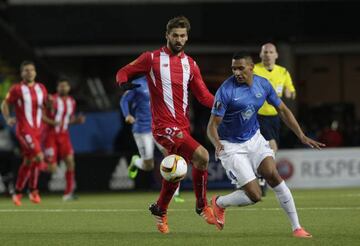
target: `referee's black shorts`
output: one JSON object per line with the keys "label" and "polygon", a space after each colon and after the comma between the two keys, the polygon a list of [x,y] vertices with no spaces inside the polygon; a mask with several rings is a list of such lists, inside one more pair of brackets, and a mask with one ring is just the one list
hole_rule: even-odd
{"label": "referee's black shorts", "polygon": [[272,140],[273,138],[276,142],[278,146],[279,144],[279,137],[280,123],[280,119],[278,115],[274,116],[271,116],[257,115],[260,127],[260,131],[264,138],[268,141]]}

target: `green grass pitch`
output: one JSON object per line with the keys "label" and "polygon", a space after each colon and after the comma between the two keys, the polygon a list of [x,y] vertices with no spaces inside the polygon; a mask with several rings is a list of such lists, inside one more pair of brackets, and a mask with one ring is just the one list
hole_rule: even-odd
{"label": "green grass pitch", "polygon": [[[207,225],[195,212],[194,208],[195,200],[192,192],[182,192],[183,197],[187,200],[182,204],[172,203],[168,212],[169,218],[170,234],[164,235],[158,233],[154,220],[147,209],[148,205],[157,198],[158,192],[138,193],[82,194],[77,201],[63,203],[60,195],[43,196],[43,202],[39,205],[30,204],[26,196],[23,200],[23,206],[18,208],[12,205],[11,200],[4,198],[0,198],[0,245],[22,246],[37,245],[49,245],[53,246],[62,245],[83,245],[87,246],[98,245],[214,245],[222,246],[233,245],[338,245],[360,245],[360,189],[334,189],[332,190],[298,190],[293,192],[299,215],[302,225],[314,235],[313,239],[298,239],[291,236],[290,225],[285,214],[279,207],[273,192],[269,191],[269,195],[256,205],[244,208],[232,208],[227,210],[225,227],[223,231],[219,231],[213,226]],[[208,196],[209,200],[212,194],[218,193],[223,194],[228,191],[209,191]]]}

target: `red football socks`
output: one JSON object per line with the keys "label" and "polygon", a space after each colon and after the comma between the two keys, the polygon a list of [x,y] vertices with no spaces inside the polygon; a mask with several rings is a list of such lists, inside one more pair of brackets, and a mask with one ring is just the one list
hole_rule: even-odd
{"label": "red football socks", "polygon": [[179,185],[179,182],[175,183],[170,182],[163,179],[162,182],[162,187],[160,192],[160,196],[157,202],[158,205],[162,211],[166,211],[171,200],[175,192]]}
{"label": "red football socks", "polygon": [[25,164],[23,162],[18,171],[18,174],[16,182],[16,190],[17,192],[21,192],[24,188],[26,183],[29,178],[31,170],[31,166]]}
{"label": "red football socks", "polygon": [[207,180],[208,174],[207,170],[202,170],[198,169],[193,166],[192,168],[193,186],[196,198],[196,206],[199,210],[207,206],[206,189],[207,191]]}
{"label": "red football socks", "polygon": [[29,182],[29,186],[30,190],[37,190],[38,188],[38,182],[40,170],[39,167],[42,164],[39,162],[33,162],[31,165],[31,170]]}
{"label": "red football socks", "polygon": [[75,178],[75,174],[74,170],[67,170],[65,174],[66,182],[66,187],[64,193],[66,195],[71,193],[72,191],[73,193],[74,185]]}

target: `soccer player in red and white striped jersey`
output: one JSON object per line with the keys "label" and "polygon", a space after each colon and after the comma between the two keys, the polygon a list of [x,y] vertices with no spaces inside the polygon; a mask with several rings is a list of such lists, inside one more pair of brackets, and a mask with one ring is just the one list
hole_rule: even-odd
{"label": "soccer player in red and white striped jersey", "polygon": [[[146,74],[150,93],[152,117],[152,132],[155,140],[167,150],[169,154],[177,154],[185,158],[188,162],[193,164],[192,172],[194,189],[196,197],[196,211],[200,215],[210,224],[217,224],[211,208],[207,203],[206,193],[207,179],[207,169],[209,158],[208,151],[195,140],[190,134],[188,95],[189,89],[200,103],[209,108],[213,105],[214,97],[208,90],[204,83],[198,66],[192,58],[185,54],[183,50],[188,39],[188,33],[190,29],[190,24],[187,18],[182,16],[173,18],[168,22],[166,33],[167,45],[157,50],[150,52],[144,52],[134,61],[122,68],[117,72],[116,79],[123,90],[133,89],[136,85],[131,83],[132,78],[137,75]],[[156,217],[158,230],[163,233],[168,233],[167,217],[166,212],[171,199],[179,183],[173,183],[163,180],[159,200],[150,206],[151,213]]]}
{"label": "soccer player in red and white striped jersey", "polygon": [[43,120],[47,123],[44,128],[44,144],[45,160],[49,165],[49,169],[51,172],[55,172],[57,167],[58,157],[64,161],[67,169],[65,175],[66,181],[66,185],[63,198],[64,201],[74,200],[73,190],[74,192],[75,174],[75,168],[74,153],[68,129],[69,124],[81,124],[85,122],[85,117],[82,115],[75,116],[74,114],[76,110],[76,102],[69,94],[71,87],[69,81],[66,79],[59,79],[57,86],[57,93],[50,96],[50,105],[43,116]]}
{"label": "soccer player in red and white striped jersey", "polygon": [[[47,98],[47,91],[44,85],[35,81],[36,75],[37,75],[35,65],[32,61],[25,61],[20,65],[21,76],[23,80],[19,83],[12,86],[1,106],[2,113],[8,125],[12,126],[16,124],[16,135],[21,147],[23,157],[23,161],[19,169],[16,183],[16,187],[15,193],[12,197],[14,204],[20,206],[21,204],[22,192],[28,180],[30,191],[29,197],[32,202],[36,203],[40,203],[41,199],[37,188],[38,184],[39,168],[40,166],[45,164],[43,161],[43,154],[41,150],[40,138],[42,123],[42,113],[44,104]],[[14,105],[16,118],[10,116],[10,105]]]}

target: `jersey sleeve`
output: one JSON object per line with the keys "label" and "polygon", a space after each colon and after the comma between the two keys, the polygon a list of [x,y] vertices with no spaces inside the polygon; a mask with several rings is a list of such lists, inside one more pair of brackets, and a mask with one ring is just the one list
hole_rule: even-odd
{"label": "jersey sleeve", "polygon": [[129,105],[133,100],[135,96],[136,90],[129,90],[131,91],[126,91],[123,95],[120,101],[120,107],[124,117],[128,116],[130,112],[129,109]]}
{"label": "jersey sleeve", "polygon": [[230,102],[229,98],[230,98],[227,94],[224,86],[223,86],[219,88],[215,95],[215,101],[213,105],[211,113],[216,116],[223,117],[228,107],[229,102]]}
{"label": "jersey sleeve", "polygon": [[13,85],[8,92],[6,96],[6,102],[8,102],[10,104],[16,103],[15,102],[19,97],[19,87],[17,85]]}
{"label": "jersey sleeve", "polygon": [[266,96],[266,100],[267,102],[275,107],[278,107],[280,105],[281,101],[281,100],[278,96],[273,87],[268,80],[266,80],[264,81],[265,89],[267,94]]}
{"label": "jersey sleeve", "polygon": [[290,73],[289,74],[288,70],[285,69],[285,78],[284,87],[286,88],[291,92],[295,92],[295,87],[294,87],[292,79]]}
{"label": "jersey sleeve", "polygon": [[152,58],[150,52],[143,52],[137,59],[125,66],[118,70],[117,74],[116,75],[116,81],[119,85],[120,84],[127,82],[133,77],[137,75],[144,74],[148,73],[151,69]]}
{"label": "jersey sleeve", "polygon": [[211,108],[214,102],[214,96],[210,93],[203,80],[201,74],[199,67],[197,66],[195,62],[194,63],[193,76],[191,80],[190,81],[190,88],[192,92],[198,101],[203,105],[209,108]]}
{"label": "jersey sleeve", "polygon": [[38,84],[40,85],[43,95],[43,105],[41,106],[46,107],[46,103],[47,104],[49,99],[48,96],[48,92],[44,84],[40,83]]}

